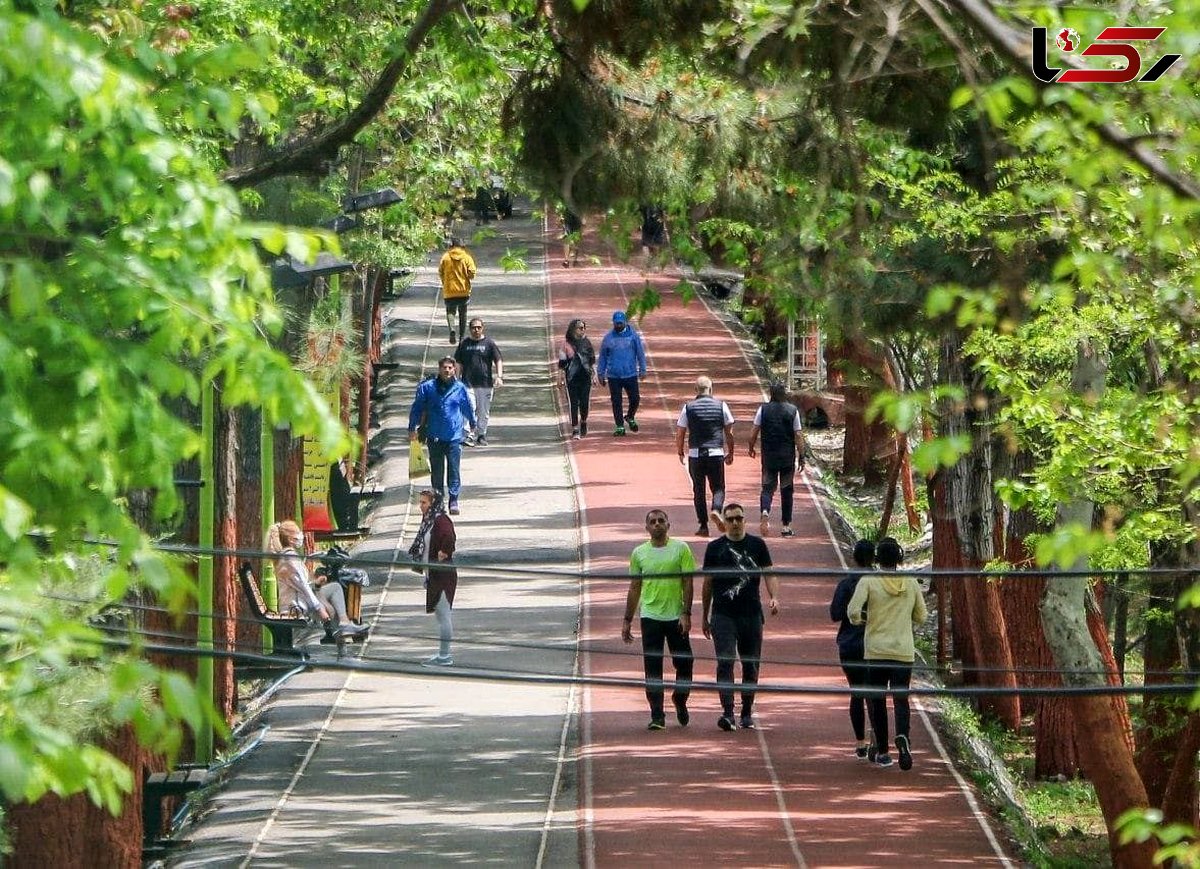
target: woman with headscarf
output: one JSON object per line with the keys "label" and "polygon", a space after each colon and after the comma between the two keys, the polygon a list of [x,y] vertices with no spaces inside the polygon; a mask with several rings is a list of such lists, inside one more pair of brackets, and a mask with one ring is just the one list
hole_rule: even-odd
{"label": "woman with headscarf", "polygon": [[587,326],[584,320],[576,318],[569,325],[558,354],[558,366],[561,372],[560,383],[565,384],[570,410],[573,440],[586,436],[591,387],[595,379],[596,353],[586,333]]}
{"label": "woman with headscarf", "polygon": [[318,577],[315,592],[302,556],[303,545],[303,533],[295,521],[285,520],[269,527],[265,548],[276,555],[275,570],[278,587],[280,612],[287,612],[294,607],[309,616],[313,616],[327,622],[336,618],[337,624],[334,636],[343,637],[365,633],[368,629],[366,625],[358,625],[351,621],[347,613],[343,587],[336,581],[329,582],[323,577]]}
{"label": "woman with headscarf", "polygon": [[[444,510],[441,493],[427,488],[419,494],[419,505],[423,518],[414,540],[408,551],[414,562],[449,565],[452,561],[456,545],[456,535],[453,522]],[[451,613],[458,579],[457,571],[453,566],[439,567],[429,566],[425,581],[427,613],[435,613],[439,626],[439,652],[422,662],[427,666],[451,666],[453,662],[451,651],[453,628]]]}

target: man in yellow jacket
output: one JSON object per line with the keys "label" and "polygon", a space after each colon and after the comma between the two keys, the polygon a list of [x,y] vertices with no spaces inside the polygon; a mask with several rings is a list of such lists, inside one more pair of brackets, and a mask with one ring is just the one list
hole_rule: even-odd
{"label": "man in yellow jacket", "polygon": [[[864,576],[858,583],[847,607],[847,614],[851,624],[865,624],[864,661],[866,668],[866,686],[880,690],[879,694],[868,699],[868,714],[875,737],[874,745],[868,747],[868,760],[885,768],[894,762],[889,754],[888,723],[885,690],[908,690],[915,656],[914,627],[923,623],[928,615],[921,588],[914,577],[885,573],[895,570],[903,559],[903,549],[894,538],[886,537],[876,545],[876,559],[882,573]],[[912,767],[910,739],[910,712],[908,694],[893,694],[892,699],[895,716],[896,744],[900,768],[907,771]],[[866,619],[863,614],[864,604],[867,610]]]}
{"label": "man in yellow jacket", "polygon": [[[449,332],[449,344],[456,345],[460,336],[465,336],[472,281],[476,275],[476,265],[473,259],[456,237],[440,261],[439,270]],[[454,326],[457,314],[457,332]]]}

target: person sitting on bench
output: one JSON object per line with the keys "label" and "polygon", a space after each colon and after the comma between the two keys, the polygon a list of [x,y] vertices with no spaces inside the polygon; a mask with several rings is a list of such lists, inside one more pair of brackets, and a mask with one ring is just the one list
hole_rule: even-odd
{"label": "person sitting on bench", "polygon": [[303,547],[303,533],[295,521],[286,520],[270,526],[265,548],[276,555],[275,570],[278,585],[280,610],[286,612],[294,606],[310,616],[315,614],[323,621],[337,620],[336,637],[353,636],[367,631],[367,625],[358,625],[351,621],[347,613],[343,587],[337,582],[326,582],[322,577],[314,589],[301,554]]}

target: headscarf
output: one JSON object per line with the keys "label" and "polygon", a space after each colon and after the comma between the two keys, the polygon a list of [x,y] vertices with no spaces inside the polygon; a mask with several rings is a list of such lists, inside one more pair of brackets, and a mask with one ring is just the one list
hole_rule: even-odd
{"label": "headscarf", "polygon": [[445,514],[442,493],[431,490],[423,490],[420,494],[431,498],[430,506],[424,516],[408,552],[414,562],[424,562],[429,560],[426,546],[434,523],[438,517]]}

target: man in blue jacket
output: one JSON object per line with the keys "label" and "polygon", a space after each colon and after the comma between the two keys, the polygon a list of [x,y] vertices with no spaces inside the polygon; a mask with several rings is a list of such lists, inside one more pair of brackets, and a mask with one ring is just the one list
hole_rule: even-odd
{"label": "man in blue jacket", "polygon": [[449,514],[459,515],[460,471],[464,418],[474,430],[476,420],[466,388],[455,376],[456,364],[454,357],[447,356],[440,359],[437,377],[419,383],[410,412],[408,427],[410,445],[415,446],[418,439],[417,430],[424,418],[430,457],[432,482],[433,489],[444,494],[449,491]]}
{"label": "man in blue jacket", "polygon": [[[601,346],[597,366],[597,375],[600,385],[607,383],[609,388],[615,425],[613,436],[620,437],[626,435],[626,426],[633,432],[637,432],[639,427],[635,417],[640,400],[638,380],[646,375],[647,368],[645,351],[640,337],[628,323],[625,311],[617,311],[612,315],[613,329],[604,336]],[[623,392],[628,395],[628,412],[623,412]]]}

